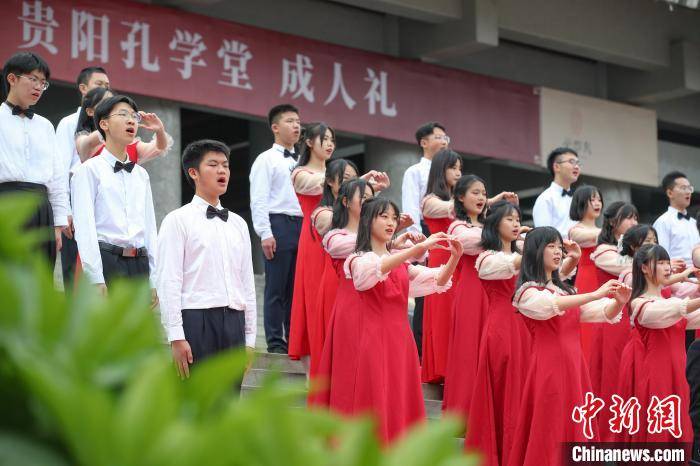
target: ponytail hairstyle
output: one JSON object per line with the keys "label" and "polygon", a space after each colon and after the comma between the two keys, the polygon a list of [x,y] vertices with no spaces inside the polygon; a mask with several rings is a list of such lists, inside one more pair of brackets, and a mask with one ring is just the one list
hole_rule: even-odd
{"label": "ponytail hairstyle", "polygon": [[[503,247],[499,229],[500,224],[503,218],[509,215],[516,214],[521,218],[521,212],[518,206],[502,199],[490,206],[489,211],[485,218],[483,225],[481,241],[480,246],[485,250],[501,251]],[[516,244],[518,240],[514,240],[511,244],[511,251],[520,253],[520,251]]]}
{"label": "ponytail hairstyle", "polygon": [[631,301],[642,295],[647,289],[647,282],[642,269],[642,265],[647,265],[653,271],[651,275],[655,277],[656,267],[659,261],[669,261],[670,259],[667,251],[662,246],[655,244],[648,244],[640,247],[634,256],[632,268],[632,292],[630,300]]}
{"label": "ponytail hairstyle", "polygon": [[[358,178],[344,182],[339,189],[338,195],[333,207],[333,214],[331,228],[333,229],[346,227],[349,221],[348,206],[357,192],[362,196],[368,186],[371,190],[374,196],[374,190],[370,184],[365,180]],[[348,204],[344,206],[343,199]]]}
{"label": "ponytail hairstyle", "polygon": [[323,192],[319,205],[320,206],[332,207],[334,205],[335,199],[330,183],[335,182],[339,185],[343,183],[345,171],[348,166],[354,169],[355,173],[359,173],[357,166],[352,161],[340,158],[328,161],[326,168]]}
{"label": "ponytail hairstyle", "polygon": [[[336,137],[334,129],[322,122],[316,122],[314,123],[310,123],[302,128],[299,143],[300,146],[299,151],[300,153],[298,161],[295,168],[307,165],[310,160],[313,146],[315,143],[316,139],[320,139],[322,143],[328,129],[330,130],[332,138],[334,142]],[[307,144],[311,142],[311,146]]]}
{"label": "ponytail hairstyle", "polygon": [[[549,245],[558,241],[563,245],[563,241],[560,233],[553,227],[546,226],[535,228],[527,233],[525,239],[519,276],[517,281],[516,290],[524,284],[528,282],[534,282],[544,285],[548,282],[545,271],[543,256],[545,248]],[[561,279],[559,274],[559,270],[552,271],[551,280],[553,284],[569,294],[575,294],[575,288]]]}
{"label": "ponytail hairstyle", "polygon": [[633,257],[635,253],[644,243],[650,231],[654,234],[656,240],[655,244],[658,244],[658,235],[656,230],[650,224],[639,224],[629,228],[622,238],[620,255]]}
{"label": "ponytail hairstyle", "polygon": [[[459,198],[466,195],[469,190],[474,183],[479,182],[486,186],[485,181],[477,175],[471,174],[462,176],[455,185],[453,194],[455,217],[459,220],[465,221],[471,224],[471,220],[467,212]],[[485,219],[485,214],[487,207],[485,203],[483,210],[478,215],[478,221],[483,224]]]}
{"label": "ponytail hairstyle", "polygon": [[604,244],[617,245],[617,240],[615,237],[615,230],[622,221],[629,218],[638,218],[638,211],[634,205],[621,201],[617,201],[610,204],[603,212],[603,221],[601,231],[598,238],[598,245]]}
{"label": "ponytail hairstyle", "polygon": [[[355,252],[366,252],[372,250],[371,237],[372,226],[374,219],[383,214],[392,210],[398,224],[400,211],[397,205],[392,201],[386,198],[380,197],[375,197],[365,202],[362,207],[357,237],[356,247]],[[390,250],[390,245],[387,245],[387,250]]]}
{"label": "ponytail hairstyle", "polygon": [[452,197],[451,189],[448,187],[445,174],[447,169],[455,167],[458,163],[462,167],[462,160],[460,155],[455,151],[448,149],[440,149],[432,160],[428,178],[426,194],[433,194],[444,201],[449,201]]}
{"label": "ponytail hairstyle", "polygon": [[577,187],[573,195],[569,215],[572,221],[582,221],[591,202],[593,196],[597,194],[601,202],[601,205],[604,206],[604,203],[602,195],[596,186],[589,185],[584,185]]}
{"label": "ponytail hairstyle", "polygon": [[87,114],[87,109],[90,108],[94,110],[97,106],[107,95],[107,94],[112,95],[111,90],[101,87],[97,87],[90,90],[85,96],[82,101],[81,108],[75,134],[84,133],[91,133],[97,129],[93,117]]}

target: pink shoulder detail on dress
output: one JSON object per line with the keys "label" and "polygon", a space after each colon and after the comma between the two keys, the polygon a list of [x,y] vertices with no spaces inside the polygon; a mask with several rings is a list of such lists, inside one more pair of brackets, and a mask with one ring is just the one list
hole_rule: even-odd
{"label": "pink shoulder detail on dress", "polygon": [[457,220],[450,224],[448,228],[447,233],[448,235],[453,233],[454,231],[460,227],[465,228],[470,228],[466,221],[461,220]]}
{"label": "pink shoulder detail on dress", "polygon": [[514,304],[519,302],[526,290],[534,288],[541,291],[546,290],[554,293],[545,286],[533,281],[529,281],[531,282],[526,282],[521,285],[518,289],[514,295],[513,302]]}
{"label": "pink shoulder detail on dress", "polygon": [[303,172],[314,175],[314,172],[306,168],[302,167],[298,167],[293,170],[293,171],[291,175],[292,181],[292,183],[294,183],[299,173]]}
{"label": "pink shoulder detail on dress", "polygon": [[486,250],[479,254],[476,261],[475,262],[475,268],[478,270],[481,266],[484,259],[489,256],[494,255],[494,251],[492,250]]}

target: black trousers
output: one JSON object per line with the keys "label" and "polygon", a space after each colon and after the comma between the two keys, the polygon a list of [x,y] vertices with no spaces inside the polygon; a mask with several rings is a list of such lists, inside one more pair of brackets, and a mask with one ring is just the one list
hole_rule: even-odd
{"label": "black trousers", "polygon": [[0,195],[15,193],[32,193],[39,196],[40,203],[37,209],[24,226],[24,230],[28,231],[37,229],[45,231],[45,238],[40,244],[40,250],[49,262],[49,265],[53,268],[57,256],[56,245],[53,227],[54,225],[52,208],[48,198],[48,194],[46,186],[40,184],[24,182],[5,182],[0,184]]}
{"label": "black trousers", "polygon": [[690,393],[690,403],[688,408],[694,433],[693,450],[692,458],[696,461],[700,461],[700,340],[695,340],[688,348],[687,354],[686,377],[689,385]]}
{"label": "black trousers", "polygon": [[100,249],[104,276],[106,285],[109,286],[112,281],[122,278],[143,278],[147,279],[149,276],[149,264],[147,256],[131,257],[126,257]]}
{"label": "black trousers", "polygon": [[302,217],[297,217],[280,214],[270,214],[271,229],[276,241],[276,251],[272,260],[265,259],[264,321],[264,325],[268,352],[287,352],[288,348],[287,344],[289,335],[290,316],[299,237],[301,231]]}
{"label": "black trousers", "polygon": [[[422,346],[423,324],[423,316],[424,298],[420,297],[414,299],[415,304],[414,309],[412,323],[412,329],[417,348],[419,359],[422,359]],[[425,222],[421,221],[421,225],[422,233],[427,237],[431,234]]]}
{"label": "black trousers", "polygon": [[78,254],[77,243],[74,238],[69,238],[62,234],[62,248],[60,252],[64,287],[64,291],[72,291],[74,281]]}

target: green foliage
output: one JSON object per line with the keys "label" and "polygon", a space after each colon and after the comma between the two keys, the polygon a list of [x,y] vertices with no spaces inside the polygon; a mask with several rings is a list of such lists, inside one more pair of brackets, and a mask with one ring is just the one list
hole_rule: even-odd
{"label": "green foliage", "polygon": [[0,377],[0,464],[31,466],[171,466],[208,465],[370,466],[475,465],[475,459],[463,455],[454,435],[460,430],[459,423],[449,420],[419,426],[402,441],[384,450],[378,445],[373,424],[369,419],[345,420],[321,410],[299,409],[305,390],[278,377],[271,377],[262,388],[241,399],[231,387],[241,378],[247,362],[243,351],[227,352],[194,367],[191,379],[183,382],[177,376],[158,323],[158,316],[149,308],[150,294],[146,283],[120,283],[110,288],[108,298],[99,297],[93,287],[84,282],[69,296],[54,289],[51,270],[32,251],[41,235],[20,233],[21,227],[36,203],[28,197],[2,197],[0,207]]}

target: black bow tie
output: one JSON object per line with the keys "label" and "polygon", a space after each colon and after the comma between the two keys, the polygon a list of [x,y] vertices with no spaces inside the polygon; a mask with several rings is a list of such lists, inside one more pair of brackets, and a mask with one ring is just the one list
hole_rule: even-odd
{"label": "black bow tie", "polygon": [[684,214],[678,211],[677,216],[679,220],[685,219],[686,220],[690,220],[690,216],[689,213]]}
{"label": "black bow tie", "polygon": [[290,157],[294,159],[296,162],[298,159],[298,157],[296,153],[293,153],[286,149],[284,149],[284,156],[285,158]]}
{"label": "black bow tie", "polygon": [[218,209],[210,205],[207,209],[206,214],[207,219],[211,219],[217,216],[225,222],[228,220],[229,212],[227,208]]}
{"label": "black bow tie", "polygon": [[117,160],[115,163],[114,168],[114,173],[117,173],[122,170],[126,170],[129,173],[131,173],[135,165],[134,162],[121,163],[123,162]]}
{"label": "black bow tie", "polygon": [[6,101],[5,103],[12,108],[12,115],[20,115],[24,114],[27,118],[32,119],[34,115],[34,111],[30,109],[24,109],[18,105],[11,104],[10,102]]}
{"label": "black bow tie", "polygon": [[565,196],[573,197],[573,189],[565,190],[567,189],[562,189],[562,197]]}

